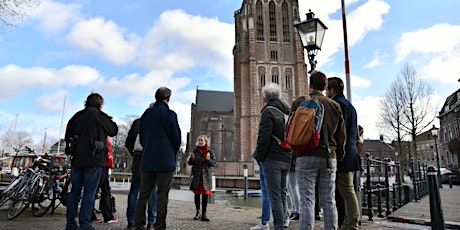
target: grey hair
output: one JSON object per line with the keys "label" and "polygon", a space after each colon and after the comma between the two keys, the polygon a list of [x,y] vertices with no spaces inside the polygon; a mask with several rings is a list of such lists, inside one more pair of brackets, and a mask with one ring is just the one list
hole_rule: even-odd
{"label": "grey hair", "polygon": [[276,99],[281,99],[281,89],[280,85],[272,82],[273,83],[269,83],[262,88],[262,93],[264,98],[268,101]]}

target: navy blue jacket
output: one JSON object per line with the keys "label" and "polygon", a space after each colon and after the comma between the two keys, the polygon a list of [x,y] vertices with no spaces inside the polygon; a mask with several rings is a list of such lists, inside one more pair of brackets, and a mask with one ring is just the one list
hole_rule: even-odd
{"label": "navy blue jacket", "polygon": [[79,138],[75,147],[75,151],[71,160],[72,167],[102,167],[106,161],[107,155],[107,148],[105,147],[104,151],[93,154],[94,146],[95,141],[102,141],[105,145],[107,136],[115,136],[118,131],[118,126],[107,114],[99,110],[99,108],[90,106],[76,113],[69,121],[66,128],[65,139],[67,142],[71,137],[73,138],[76,134]]}
{"label": "navy blue jacket", "polygon": [[139,132],[141,145],[143,146],[143,150],[141,164],[141,171],[161,172],[174,171],[176,168],[176,158],[181,142],[181,131],[177,119],[177,115],[174,111],[170,110],[168,105],[162,101],[156,101],[153,107],[146,110],[141,117],[141,120]]}
{"label": "navy blue jacket", "polygon": [[358,152],[356,145],[358,135],[357,114],[355,109],[353,105],[345,97],[342,93],[338,93],[333,96],[332,99],[339,103],[345,123],[347,137],[345,145],[345,155],[342,161],[338,161],[337,173],[343,173],[357,171],[360,169],[360,164]]}

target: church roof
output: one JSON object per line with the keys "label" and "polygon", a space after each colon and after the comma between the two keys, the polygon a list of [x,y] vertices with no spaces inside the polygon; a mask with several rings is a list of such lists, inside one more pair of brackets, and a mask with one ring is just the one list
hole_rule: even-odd
{"label": "church roof", "polygon": [[233,110],[234,92],[217,91],[201,90],[197,90],[196,101],[196,109],[202,111],[228,112],[232,112]]}

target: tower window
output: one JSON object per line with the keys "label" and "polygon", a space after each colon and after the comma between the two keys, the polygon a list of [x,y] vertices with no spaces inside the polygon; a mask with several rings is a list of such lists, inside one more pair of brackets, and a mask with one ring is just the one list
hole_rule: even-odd
{"label": "tower window", "polygon": [[289,23],[288,11],[288,7],[286,2],[283,2],[282,7],[282,19],[283,37],[283,42],[290,42],[290,29],[291,27]]}
{"label": "tower window", "polygon": [[274,83],[280,84],[279,83],[279,72],[278,67],[277,69],[276,67],[272,69],[271,81]]}
{"label": "tower window", "polygon": [[261,0],[259,0],[256,5],[257,22],[256,39],[259,41],[264,41],[264,29],[263,16],[263,12]]}
{"label": "tower window", "polygon": [[277,41],[277,37],[276,22],[276,14],[275,3],[272,1],[270,1],[269,6],[269,23],[270,37],[270,41]]}
{"label": "tower window", "polygon": [[278,61],[278,51],[274,50],[273,49],[270,53],[271,62],[272,61]]}

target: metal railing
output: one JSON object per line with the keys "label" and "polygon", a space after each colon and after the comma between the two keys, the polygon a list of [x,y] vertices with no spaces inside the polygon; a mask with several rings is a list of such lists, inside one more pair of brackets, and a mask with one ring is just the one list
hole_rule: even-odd
{"label": "metal railing", "polygon": [[366,153],[366,167],[364,171],[365,179],[363,190],[363,194],[364,198],[361,206],[367,210],[368,221],[373,221],[374,212],[376,212],[378,217],[382,218],[389,215],[412,200],[416,202],[428,194],[428,178],[426,172],[426,168],[425,164],[420,162],[415,163],[413,158],[410,162],[411,172],[411,182],[403,184],[401,179],[404,175],[401,169],[400,163],[397,161],[393,162],[389,159],[377,160],[379,159],[373,159],[369,153]]}

